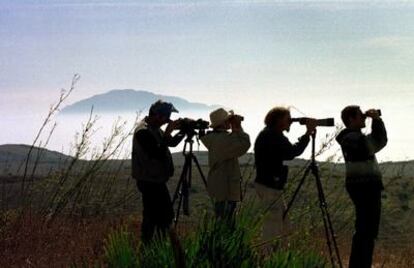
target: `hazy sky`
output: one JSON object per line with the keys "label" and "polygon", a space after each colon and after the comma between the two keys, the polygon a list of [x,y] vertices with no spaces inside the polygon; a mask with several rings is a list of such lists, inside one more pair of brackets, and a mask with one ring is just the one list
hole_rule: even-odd
{"label": "hazy sky", "polygon": [[0,0],[0,115],[11,114],[18,115],[47,110],[47,105],[57,99],[60,88],[68,86],[74,73],[79,73],[82,77],[70,102],[113,89],[131,88],[148,90],[162,94],[177,95],[193,101],[221,104],[239,109],[248,107],[260,113],[276,104],[292,104],[304,111],[322,116],[337,114],[345,104],[354,103],[396,111],[391,117],[410,121],[414,110],[414,5],[407,1],[220,1],[118,1],[32,1]]}
{"label": "hazy sky", "polygon": [[72,100],[118,88],[148,89],[157,92],[183,96],[195,100],[217,103],[232,104],[232,97],[239,96],[241,102],[252,103],[279,97],[287,101],[286,92],[298,94],[333,94],[339,97],[345,97],[357,92],[368,95],[382,93],[410,93],[413,85],[414,48],[414,3],[389,1],[318,2],[302,1],[124,1],[120,4],[115,1],[14,1],[1,0],[0,5],[0,87],[3,107],[24,102],[48,102],[57,96],[59,88],[67,86],[73,73],[81,73],[82,79]]}

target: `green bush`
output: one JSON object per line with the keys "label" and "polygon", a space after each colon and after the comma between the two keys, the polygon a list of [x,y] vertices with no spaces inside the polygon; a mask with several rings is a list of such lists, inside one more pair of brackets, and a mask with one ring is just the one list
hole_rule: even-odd
{"label": "green bush", "polygon": [[199,226],[195,232],[187,237],[185,245],[186,251],[186,263],[188,267],[253,267],[258,262],[259,258],[257,252],[253,249],[255,239],[258,237],[261,228],[261,218],[254,214],[255,209],[251,202],[239,211],[234,219],[218,219],[207,214],[205,214]]}
{"label": "green bush", "polygon": [[290,250],[281,250],[270,254],[263,254],[260,247],[256,247],[261,230],[264,211],[254,206],[252,202],[246,202],[238,212],[234,219],[218,219],[209,214],[205,213],[197,228],[182,239],[181,243],[170,237],[161,238],[157,237],[148,245],[141,244],[138,249],[134,249],[131,235],[123,228],[110,234],[105,243],[105,260],[110,267],[177,267],[177,262],[181,256],[185,263],[185,267],[287,267],[326,267],[326,262],[322,257],[310,252],[297,252]]}
{"label": "green bush", "polygon": [[137,253],[133,245],[133,239],[131,233],[128,232],[125,227],[121,228],[121,229],[111,232],[108,237],[104,242],[105,259],[107,262],[109,267],[136,267],[137,261]]}
{"label": "green bush", "polygon": [[137,267],[157,267],[164,268],[173,267],[175,262],[174,255],[174,247],[171,242],[171,240],[167,238],[155,237],[149,245],[141,244],[137,253],[137,261],[138,259]]}

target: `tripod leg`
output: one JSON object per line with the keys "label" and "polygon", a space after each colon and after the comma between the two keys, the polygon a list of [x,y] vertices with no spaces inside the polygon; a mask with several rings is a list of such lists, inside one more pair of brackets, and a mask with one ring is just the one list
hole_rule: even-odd
{"label": "tripod leg", "polygon": [[180,197],[178,203],[177,209],[175,214],[174,223],[174,227],[176,228],[177,226],[180,214],[180,212],[183,200],[183,195],[180,194]]}
{"label": "tripod leg", "polygon": [[189,164],[188,181],[188,185],[191,189],[192,183],[192,153],[190,156],[190,154],[187,156],[189,159],[188,158]]}
{"label": "tripod leg", "polygon": [[323,222],[326,239],[329,251],[330,260],[331,260],[332,267],[335,267],[335,261],[333,257],[332,247],[331,238],[328,228],[328,223],[327,223],[325,211],[323,206],[322,201],[319,200],[319,203],[322,215]]}
{"label": "tripod leg", "polygon": [[330,218],[330,213],[329,215],[328,211],[326,207],[326,216],[329,229],[331,234],[334,247],[335,253],[336,254],[339,266],[340,268],[344,267],[342,265],[342,261],[340,255],[339,249],[336,240],[336,236],[333,227],[332,222]]}
{"label": "tripod leg", "polygon": [[181,189],[181,186],[183,182],[186,178],[186,172],[188,163],[186,160],[185,163],[184,162],[182,173],[181,173],[179,181],[176,187],[172,201],[173,205],[174,204],[177,198],[180,193]]}
{"label": "tripod leg", "polygon": [[330,219],[329,213],[327,213],[328,224],[333,238],[333,240],[335,252],[336,253],[339,265],[340,268],[341,268],[343,267],[342,262],[342,258],[341,260],[339,249],[336,241],[336,237],[334,231],[331,220]]}
{"label": "tripod leg", "polygon": [[187,169],[187,180],[184,180],[182,184],[182,191],[181,189],[183,200],[183,214],[187,216],[189,215],[189,189],[190,185],[189,181],[191,180],[191,165],[189,165],[189,169]]}
{"label": "tripod leg", "polygon": [[300,181],[300,182],[297,187],[291,199],[288,204],[286,209],[283,214],[283,220],[285,219],[296,198],[296,197],[300,190],[303,184],[311,169],[311,166],[308,166],[305,171],[303,176]]}
{"label": "tripod leg", "polygon": [[323,218],[326,237],[327,237],[327,241],[330,253],[332,265],[334,266],[333,254],[332,249],[332,244],[335,251],[335,254],[340,268],[342,268],[342,261],[340,257],[339,249],[336,240],[336,238],[332,223],[328,209],[321,181],[320,180],[319,174],[317,170],[316,170],[314,174],[315,176],[317,187],[320,206]]}
{"label": "tripod leg", "polygon": [[198,160],[195,156],[195,155],[192,154],[192,158],[195,163],[197,168],[204,183],[205,187],[207,187],[207,182],[205,177],[203,173],[200,165]]}
{"label": "tripod leg", "polygon": [[187,174],[188,176],[189,169],[188,168],[184,170],[183,169],[184,178],[181,184],[181,187],[179,193],[180,198],[179,201],[176,212],[176,216],[174,220],[175,224],[176,227],[177,225],[181,210],[182,210],[184,215],[189,215],[189,202],[188,183],[187,178],[188,180]]}
{"label": "tripod leg", "polygon": [[186,198],[184,196],[185,191],[189,191],[186,189],[187,183],[188,182],[186,182],[190,163],[186,157],[182,172],[175,192],[174,197],[172,203],[173,201],[173,205],[179,196],[179,200],[175,215],[174,222],[175,228],[177,225],[180,214],[180,211],[182,207],[184,200],[182,199]]}

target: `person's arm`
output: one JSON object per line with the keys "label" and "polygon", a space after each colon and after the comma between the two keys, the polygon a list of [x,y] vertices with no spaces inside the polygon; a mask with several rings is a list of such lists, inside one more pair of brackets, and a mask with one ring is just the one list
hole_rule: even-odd
{"label": "person's arm", "polygon": [[310,135],[306,134],[302,136],[301,136],[296,143],[292,145],[286,137],[282,136],[282,138],[279,145],[278,146],[280,149],[280,154],[283,160],[291,160],[303,153],[303,152],[306,148],[310,140],[309,136]]}
{"label": "person's arm", "polygon": [[170,147],[174,147],[178,145],[183,139],[185,137],[185,133],[181,132],[181,131],[176,134],[177,135],[172,136],[172,132],[179,129],[181,124],[181,119],[176,120],[172,121],[171,121],[167,126],[165,131],[163,135],[163,138],[166,146]]}
{"label": "person's arm", "polygon": [[377,119],[373,119],[372,122],[372,129],[371,134],[367,135],[367,140],[369,145],[375,153],[376,153],[386,146],[388,140],[387,138],[387,134],[383,121],[379,118]]}
{"label": "person's arm", "polygon": [[242,130],[239,131],[235,132],[233,132],[228,135],[229,142],[229,146],[227,150],[227,156],[228,158],[235,157],[239,157],[245,154],[251,146],[250,139],[249,135]]}
{"label": "person's arm", "polygon": [[232,133],[224,133],[220,135],[221,136],[214,140],[214,144],[208,144],[204,143],[209,150],[216,150],[215,154],[216,154],[218,161],[224,161],[230,159],[239,157],[245,154],[249,148],[251,144],[249,135],[243,131],[243,129],[241,125],[242,117],[238,115],[235,115],[229,119],[229,121],[231,128]]}
{"label": "person's arm", "polygon": [[214,154],[216,155],[218,161],[223,161],[234,158],[240,157],[246,153],[250,146],[250,138],[248,134],[241,130],[231,133],[223,134],[215,139],[213,143],[211,143],[208,149],[211,150],[216,150]]}
{"label": "person's arm", "polygon": [[306,148],[308,144],[310,139],[310,135],[314,135],[316,132],[317,120],[313,118],[307,118],[306,121],[306,131],[304,135],[299,138],[298,142],[292,145],[286,137],[282,135],[281,143],[280,146],[281,146],[282,158],[284,160],[291,160],[297,156],[298,156],[303,153],[303,152]]}
{"label": "person's arm", "polygon": [[169,135],[165,137],[165,141],[167,145],[167,146],[171,147],[175,147],[176,146],[184,139],[185,135],[185,133],[181,132],[181,131],[179,132],[173,136]]}

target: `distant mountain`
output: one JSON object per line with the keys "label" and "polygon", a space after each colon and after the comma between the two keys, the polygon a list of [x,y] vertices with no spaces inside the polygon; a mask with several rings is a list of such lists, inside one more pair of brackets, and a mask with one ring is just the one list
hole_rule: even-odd
{"label": "distant mountain", "polygon": [[[0,162],[21,162],[25,161],[28,154],[31,146],[27,145],[15,144],[6,144],[4,145],[0,145]],[[31,154],[31,162],[34,162],[39,154],[39,163],[43,163],[46,162],[50,163],[55,162],[62,162],[71,158],[71,157],[61,153],[55,151],[51,151],[43,148],[34,147]]]}
{"label": "distant mountain", "polygon": [[216,105],[206,105],[206,104],[190,102],[180,97],[159,95],[146,91],[138,91],[131,89],[125,89],[121,90],[112,90],[106,93],[97,95],[91,97],[77,102],[62,109],[61,114],[78,113],[86,113],[90,112],[92,105],[94,108],[94,112],[100,113],[101,112],[134,112],[148,109],[152,103],[159,99],[173,103],[176,108],[180,111],[192,110],[199,111],[209,111],[220,106]]}

